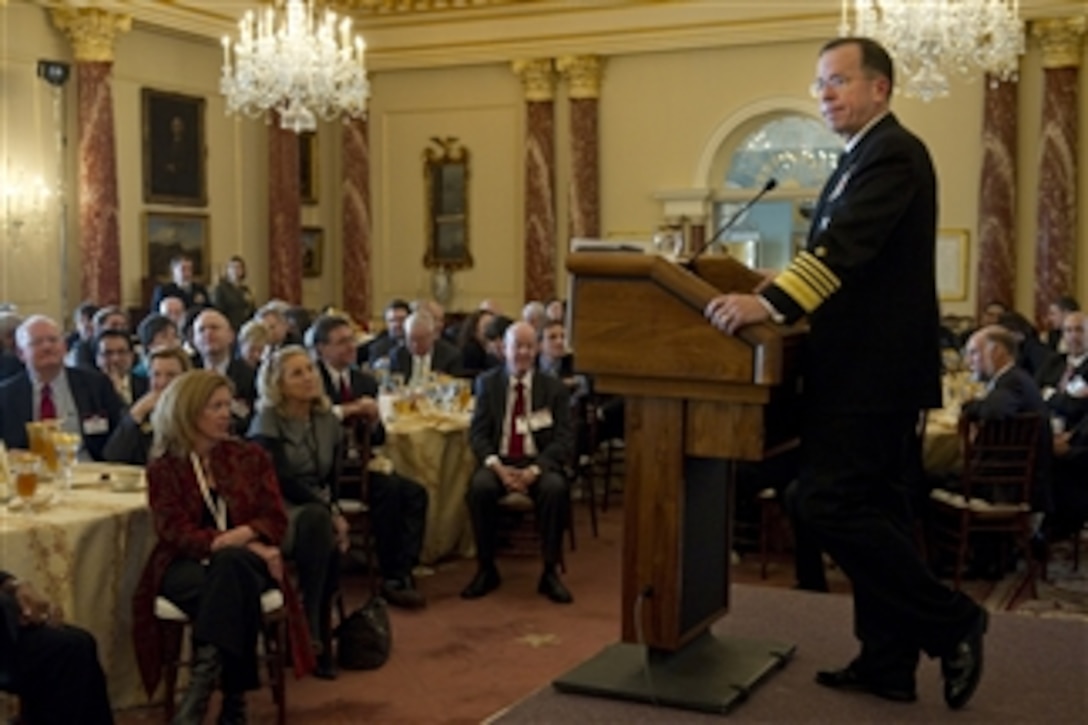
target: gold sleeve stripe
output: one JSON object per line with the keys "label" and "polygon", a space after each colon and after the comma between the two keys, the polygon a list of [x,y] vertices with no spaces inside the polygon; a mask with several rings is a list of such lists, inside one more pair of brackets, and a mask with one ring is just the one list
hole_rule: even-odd
{"label": "gold sleeve stripe", "polygon": [[806,313],[810,313],[841,287],[841,281],[823,262],[809,252],[802,252],[786,270],[776,278],[775,283],[793,299]]}
{"label": "gold sleeve stripe", "polygon": [[798,273],[806,277],[815,288],[819,289],[824,297],[831,296],[841,285],[840,280],[817,258],[807,253],[802,253],[794,262],[792,266]]}

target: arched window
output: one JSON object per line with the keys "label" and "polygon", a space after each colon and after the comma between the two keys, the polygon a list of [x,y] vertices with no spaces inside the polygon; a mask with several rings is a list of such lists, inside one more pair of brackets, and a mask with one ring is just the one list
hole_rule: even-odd
{"label": "arched window", "polygon": [[[842,152],[842,141],[817,118],[795,113],[784,113],[762,118],[740,130],[722,144],[715,167],[722,170],[714,196],[714,232],[721,232],[719,242],[726,251],[750,266],[764,268],[783,268],[803,244],[808,231],[810,213],[821,188],[833,170]],[[776,189],[734,220],[742,208],[772,177],[777,181]],[[727,231],[722,227],[732,223]]]}

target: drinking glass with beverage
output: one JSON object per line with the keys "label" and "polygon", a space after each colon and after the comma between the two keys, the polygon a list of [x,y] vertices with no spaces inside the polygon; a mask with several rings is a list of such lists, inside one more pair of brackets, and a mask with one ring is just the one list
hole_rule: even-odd
{"label": "drinking glass with beverage", "polygon": [[39,473],[41,465],[41,457],[32,453],[20,453],[10,455],[11,468],[15,479],[15,492],[24,510],[29,511],[31,503],[37,491]]}
{"label": "drinking glass with beverage", "polygon": [[72,469],[75,463],[82,442],[80,434],[56,431],[52,433],[52,447],[56,455],[63,473],[63,491],[65,495],[71,490],[72,474]]}

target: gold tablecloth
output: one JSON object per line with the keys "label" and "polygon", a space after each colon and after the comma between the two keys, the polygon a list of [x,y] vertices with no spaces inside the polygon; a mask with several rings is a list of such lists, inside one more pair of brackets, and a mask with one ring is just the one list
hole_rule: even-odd
{"label": "gold tablecloth", "polygon": [[426,527],[420,561],[426,565],[451,556],[474,557],[474,546],[470,521],[464,499],[469,482],[477,464],[469,443],[468,434],[469,414],[408,414],[386,422],[387,437],[382,451],[392,462],[397,473],[417,481],[427,489],[429,500]]}
{"label": "gold tablecloth", "polygon": [[[77,464],[73,477],[73,490],[63,499],[27,514],[0,506],[0,565],[5,570],[32,583],[45,597],[61,606],[66,621],[89,630],[96,638],[101,662],[107,675],[111,704],[115,708],[147,703],[139,680],[132,639],[131,603],[135,585],[152,548],[154,537],[145,491],[115,493],[101,477],[107,470],[123,470],[141,480],[142,473],[129,467],[106,467],[99,464]],[[45,500],[55,486],[48,484],[41,486],[39,496]]]}

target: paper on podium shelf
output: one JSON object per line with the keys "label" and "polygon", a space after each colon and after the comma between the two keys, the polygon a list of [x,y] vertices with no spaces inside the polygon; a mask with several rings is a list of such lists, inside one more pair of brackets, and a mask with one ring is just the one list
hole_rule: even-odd
{"label": "paper on podium shelf", "polygon": [[644,254],[650,250],[649,242],[641,240],[609,240],[577,237],[571,239],[571,252],[620,252]]}

